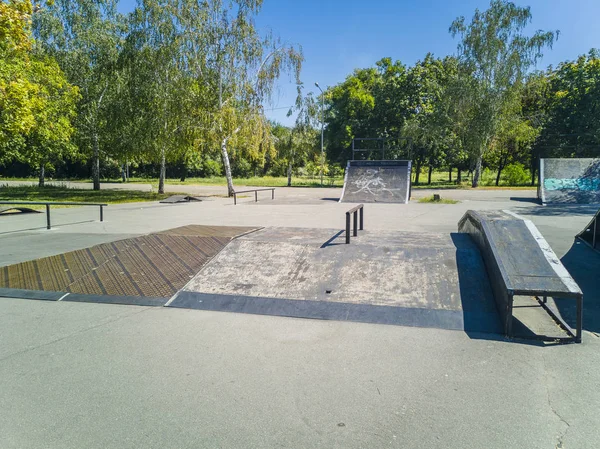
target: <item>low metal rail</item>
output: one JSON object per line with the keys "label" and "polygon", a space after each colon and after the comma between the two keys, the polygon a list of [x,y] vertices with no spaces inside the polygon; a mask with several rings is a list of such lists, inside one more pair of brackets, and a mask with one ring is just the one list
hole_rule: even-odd
{"label": "low metal rail", "polygon": [[241,191],[234,191],[233,195],[234,197],[234,205],[237,205],[237,195],[243,193],[247,193],[254,192],[255,196],[255,202],[258,202],[258,192],[261,191],[269,191],[269,189],[272,193],[272,199],[274,199],[274,194],[275,188],[262,188],[258,189],[253,189]]}
{"label": "low metal rail", "polygon": [[358,236],[358,230],[364,230],[364,204],[360,204],[353,208],[346,212],[346,244],[350,244],[351,216],[353,214],[353,236]]}
{"label": "low metal rail", "polygon": [[103,207],[108,206],[108,204],[100,203],[73,202],[45,202],[23,201],[0,201],[0,204],[11,205],[44,205],[46,209],[47,229],[51,229],[51,225],[50,206],[56,205],[77,206],[95,206],[100,208],[100,221],[103,222]]}

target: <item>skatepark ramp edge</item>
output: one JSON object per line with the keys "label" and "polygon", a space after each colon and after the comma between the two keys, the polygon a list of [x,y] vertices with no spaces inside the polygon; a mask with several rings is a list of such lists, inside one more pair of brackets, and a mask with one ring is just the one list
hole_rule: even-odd
{"label": "skatepark ramp edge", "polygon": [[365,161],[349,161],[346,168],[344,182],[340,202],[363,203],[394,203],[407,204],[410,198],[411,190],[411,180],[412,160],[383,160],[375,161],[367,160]]}

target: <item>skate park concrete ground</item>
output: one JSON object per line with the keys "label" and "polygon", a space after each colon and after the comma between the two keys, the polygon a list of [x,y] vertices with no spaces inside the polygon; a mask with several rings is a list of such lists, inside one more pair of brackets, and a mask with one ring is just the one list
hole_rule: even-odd
{"label": "skate park concrete ground", "polygon": [[[572,239],[589,221],[596,207],[542,207],[536,204],[534,191],[441,191],[442,197],[460,200],[458,204],[365,205],[365,227],[369,232],[398,231],[429,233],[455,233],[458,221],[467,209],[508,209],[532,220],[568,268],[585,291],[584,340],[581,345],[547,345],[533,341],[509,341],[497,335],[445,330],[176,309],[0,298],[0,373],[4,385],[0,392],[0,448],[130,448],[269,447],[410,448],[595,448],[600,440],[599,340],[598,255]],[[44,214],[0,217],[0,266],[189,224],[343,229],[345,211],[353,205],[336,203],[341,189],[277,189],[274,202],[265,191],[256,204],[249,195],[234,207],[231,199],[210,196],[200,203],[169,205],[150,203],[108,206],[103,223],[98,222],[95,208],[56,209],[52,212],[54,228],[46,232]],[[212,190],[202,186],[189,193],[210,195]],[[413,197],[432,195],[433,191],[414,190]]]}

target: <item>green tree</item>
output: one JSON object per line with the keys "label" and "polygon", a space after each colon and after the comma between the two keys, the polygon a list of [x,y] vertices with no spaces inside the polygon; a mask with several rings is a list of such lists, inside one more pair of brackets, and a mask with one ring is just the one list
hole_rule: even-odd
{"label": "green tree", "polygon": [[547,45],[551,47],[559,32],[538,31],[531,36],[526,36],[523,32],[532,19],[530,8],[518,6],[506,0],[492,0],[489,9],[485,11],[476,10],[471,22],[467,24],[464,17],[459,17],[451,24],[450,31],[453,37],[459,36],[461,40],[458,46],[458,55],[464,75],[458,79],[464,83],[461,89],[455,90],[466,110],[468,136],[464,139],[465,146],[471,154],[474,164],[473,188],[478,186],[481,173],[483,156],[498,133],[507,110],[511,110],[511,103],[515,97],[513,90],[520,88],[528,71],[542,55],[542,51]]}
{"label": "green tree", "polygon": [[262,104],[270,99],[276,82],[283,73],[292,73],[296,83],[300,88],[300,72],[303,59],[301,50],[286,44],[271,33],[261,36],[255,27],[254,20],[262,7],[262,0],[210,0],[202,1],[186,0],[179,3],[177,18],[184,36],[184,56],[191,70],[195,70],[204,86],[203,92],[214,93],[209,97],[204,97],[196,117],[196,127],[202,130],[203,139],[220,148],[229,195],[234,191],[230,158],[230,152],[238,152],[242,156],[252,160],[262,159],[270,146],[267,141],[270,135]]}
{"label": "green tree", "polygon": [[[125,55],[129,105],[123,105],[123,109],[134,111],[137,116],[135,130],[130,125],[129,129],[136,137],[137,145],[142,146],[145,155],[151,159],[159,161],[160,167],[158,191],[164,193],[167,160],[172,162],[182,159],[193,144],[193,136],[190,130],[191,104],[194,98],[195,78],[186,66],[187,62],[182,50],[186,43],[180,26],[177,21],[176,2],[157,0],[145,0],[140,2],[131,16],[131,32],[127,40]],[[123,117],[126,124],[129,118]]]}
{"label": "green tree", "polygon": [[543,131],[536,145],[538,152],[543,154],[547,157],[597,156],[597,149],[600,144],[600,58],[598,50],[592,49],[587,55],[581,56],[574,61],[567,61],[562,63],[553,71],[548,74],[548,88],[546,92],[545,119]]}
{"label": "green tree", "polygon": [[0,160],[18,159],[40,169],[39,184],[43,186],[46,163],[62,159],[66,152],[72,151],[71,137],[73,130],[71,122],[75,114],[75,104],[78,98],[78,89],[68,83],[63,73],[53,59],[45,56],[39,52],[31,34],[31,24],[32,14],[39,13],[42,3],[27,1],[13,1],[9,3],[0,2],[0,93],[0,150]]}
{"label": "green tree", "polygon": [[110,154],[110,150],[105,144],[105,139],[113,126],[112,117],[107,114],[108,107],[118,91],[117,84],[120,79],[117,72],[117,63],[126,29],[124,18],[116,11],[117,0],[55,0],[52,5],[35,15],[34,26],[34,33],[44,51],[55,58],[71,83],[79,88],[81,99],[78,104],[78,111],[76,123],[79,144],[91,154],[93,186],[94,190],[100,190],[100,154]]}

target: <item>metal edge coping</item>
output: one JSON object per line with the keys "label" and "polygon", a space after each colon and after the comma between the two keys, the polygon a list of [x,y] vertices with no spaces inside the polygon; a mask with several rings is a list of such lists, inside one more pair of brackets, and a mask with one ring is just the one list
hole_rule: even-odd
{"label": "metal edge coping", "polygon": [[546,260],[558,277],[572,294],[577,295],[583,295],[583,293],[578,285],[564,266],[556,254],[550,246],[539,230],[532,221],[508,210],[503,210],[503,212],[523,221],[528,230],[542,252]]}
{"label": "metal edge coping", "polygon": [[350,160],[348,160],[344,177],[344,181],[342,190],[340,198],[338,202],[341,203],[344,197],[346,186],[348,175],[348,174],[350,167]]}
{"label": "metal edge coping", "polygon": [[14,288],[2,287],[0,290],[0,297],[12,298],[25,299],[42,300],[51,301],[58,301],[67,294],[65,292],[45,291],[40,290],[18,289]]}

